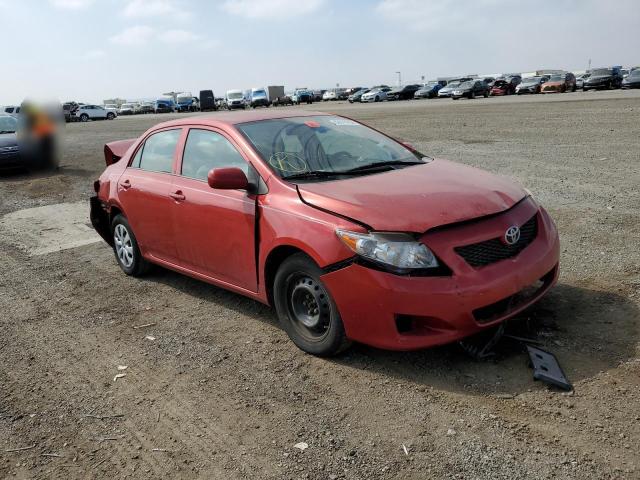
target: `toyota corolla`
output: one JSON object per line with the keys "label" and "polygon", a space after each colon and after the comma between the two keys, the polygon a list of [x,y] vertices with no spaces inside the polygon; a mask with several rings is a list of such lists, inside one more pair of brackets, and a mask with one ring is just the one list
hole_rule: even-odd
{"label": "toyota corolla", "polygon": [[136,139],[110,143],[105,146],[106,170],[94,184],[96,195],[91,200],[91,221],[98,232],[113,248],[119,266],[127,275],[140,276],[154,263],[274,306],[279,320],[292,341],[304,351],[318,355],[335,355],[354,341],[386,349],[413,350],[452,342],[499,324],[537,301],[558,280],[559,236],[550,216],[525,189],[509,180],[475,168],[423,155],[411,146],[353,120],[329,114],[260,112],[181,119],[159,124]]}

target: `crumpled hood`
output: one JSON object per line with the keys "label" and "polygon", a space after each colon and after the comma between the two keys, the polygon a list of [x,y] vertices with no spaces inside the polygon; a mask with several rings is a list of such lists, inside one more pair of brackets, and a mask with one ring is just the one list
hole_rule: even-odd
{"label": "crumpled hood", "polygon": [[379,231],[393,231],[422,233],[432,228],[501,212],[510,208],[526,196],[526,192],[514,182],[482,170],[439,159],[427,164],[407,167],[397,170],[333,181],[312,183],[302,183],[298,185],[299,193],[304,202],[324,210],[353,219]]}

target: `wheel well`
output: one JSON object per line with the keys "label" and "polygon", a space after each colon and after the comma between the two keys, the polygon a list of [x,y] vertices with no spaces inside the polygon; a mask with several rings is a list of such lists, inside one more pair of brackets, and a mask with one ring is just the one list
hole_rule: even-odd
{"label": "wheel well", "polygon": [[111,222],[112,224],[113,220],[117,215],[122,214],[122,212],[118,207],[112,206],[111,205],[109,212],[109,227],[111,227]]}
{"label": "wheel well", "polygon": [[273,285],[276,274],[281,264],[289,257],[297,253],[306,253],[298,248],[287,245],[283,245],[277,247],[270,252],[265,262],[264,273],[264,279],[267,295],[267,299],[270,305],[273,305]]}

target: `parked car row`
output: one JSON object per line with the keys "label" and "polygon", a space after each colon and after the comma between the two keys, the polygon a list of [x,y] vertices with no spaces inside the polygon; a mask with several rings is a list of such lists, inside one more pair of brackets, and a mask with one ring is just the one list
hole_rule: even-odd
{"label": "parked car row", "polygon": [[[496,78],[490,77],[465,77],[442,80],[434,80],[421,84],[411,84],[400,87],[392,88],[385,85],[361,89],[353,92],[348,98],[349,103],[359,102],[364,103],[399,100],[420,99],[449,98],[455,99],[510,95],[557,93],[574,92],[579,89],[585,91],[593,89],[632,88],[640,88],[640,68],[632,69],[627,76],[623,77],[624,71],[618,67],[594,69],[576,78],[573,73],[557,71],[553,73],[536,75],[523,78],[521,74],[507,74]],[[326,94],[324,99],[333,99],[333,94]]]}
{"label": "parked car row", "polygon": [[[212,90],[201,90],[199,97],[192,95],[189,91],[162,97],[154,101],[141,101],[98,105],[69,102],[62,105],[66,121],[113,120],[119,116],[152,113],[191,112],[224,109],[229,110],[307,104],[322,101],[347,100],[351,102],[370,103],[416,99],[450,98],[455,99],[510,95],[559,93],[605,89],[625,89],[640,88],[640,68],[636,67],[628,70],[617,67],[592,69],[577,77],[572,72],[552,71],[539,71],[537,75],[525,77],[516,73],[493,77],[464,77],[434,80],[419,84],[412,84],[396,87],[381,85],[370,87],[335,88],[324,90],[313,90],[306,88],[297,88],[285,95],[284,86],[268,86],[248,90],[236,89],[228,90],[224,97],[215,97]],[[20,106],[2,107],[5,114],[19,115]]]}

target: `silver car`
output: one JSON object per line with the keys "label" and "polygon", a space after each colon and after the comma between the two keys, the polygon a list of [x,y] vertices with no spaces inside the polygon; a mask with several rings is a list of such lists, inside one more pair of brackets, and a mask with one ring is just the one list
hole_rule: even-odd
{"label": "silver car", "polygon": [[452,92],[458,87],[460,86],[461,82],[450,82],[445,86],[441,88],[438,92],[438,97],[441,98],[448,98],[452,96]]}
{"label": "silver car", "polygon": [[387,99],[387,92],[391,91],[391,88],[387,87],[381,88],[375,88],[368,92],[362,95],[361,102],[365,103],[372,102],[378,102],[383,101]]}

